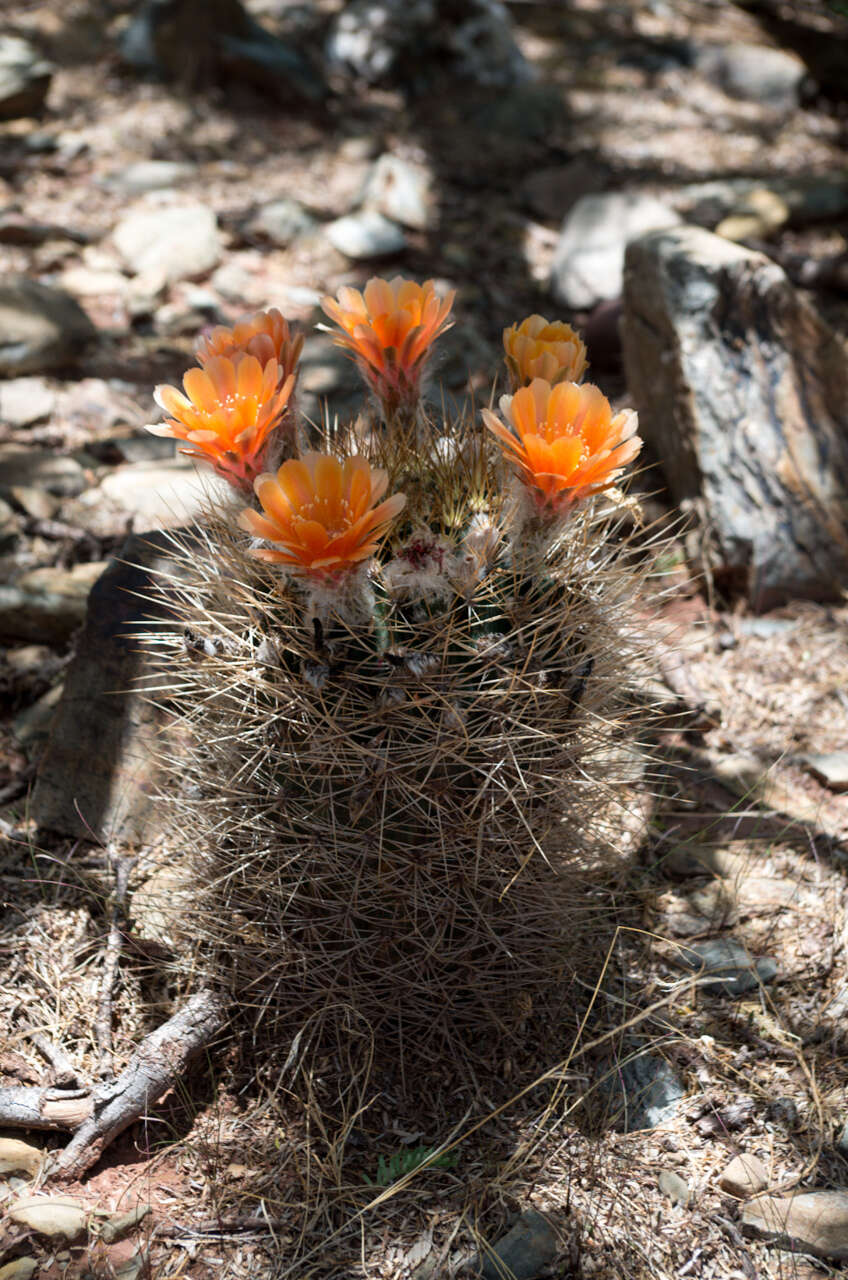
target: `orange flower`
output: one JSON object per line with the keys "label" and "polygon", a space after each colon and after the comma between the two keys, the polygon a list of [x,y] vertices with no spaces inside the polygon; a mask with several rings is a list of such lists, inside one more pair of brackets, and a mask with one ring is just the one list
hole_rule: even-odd
{"label": "orange flower", "polygon": [[558,321],[550,322],[540,315],[534,314],[504,330],[503,342],[513,390],[525,385],[535,378],[543,378],[553,385],[565,380],[578,382],[587,366],[586,348],[580,337],[567,323]]}
{"label": "orange flower", "polygon": [[320,575],[350,568],[373,555],[384,532],[406,503],[404,494],[396,494],[380,503],[389,481],[385,471],[371,467],[365,458],[354,456],[341,463],[335,457],[310,451],[298,459],[287,459],[275,474],[261,474],[253,484],[264,514],[246,508],[239,516],[239,525],[252,535],[277,545],[273,548],[251,548],[251,556]]}
{"label": "orange flower", "polygon": [[285,412],[294,384],[294,375],[290,374],[280,387],[280,367],[274,356],[263,366],[253,354],[241,354],[232,359],[221,356],[206,356],[204,368],[192,368],[183,377],[185,395],[173,386],[161,385],[155,389],[155,400],[170,416],[164,423],[147,426],[150,433],[186,441],[195,448],[180,450],[191,457],[210,462],[216,471],[242,492],[251,494],[254,480],[267,464],[269,438]]}
{"label": "orange flower", "polygon": [[203,367],[214,357],[234,358],[241,354],[255,355],[264,370],[269,360],[274,359],[281,366],[280,383],[284,382],[295,370],[303,345],[303,335],[292,336],[288,323],[277,308],[264,312],[259,312],[238,322],[230,329],[223,326],[216,326],[197,343],[197,360]]}
{"label": "orange flower", "polygon": [[420,285],[399,276],[390,281],[375,277],[368,281],[363,293],[348,287],[340,288],[337,300],[327,297],[322,302],[323,311],[341,327],[342,333],[334,335],[336,344],[344,348],[356,362],[364,378],[380,400],[387,418],[391,418],[400,409],[412,409],[417,405],[421,375],[433,343],[453,322],[449,319],[455,295],[452,291],[443,299],[437,297],[432,280]]}
{"label": "orange flower", "polygon": [[523,482],[537,491],[541,501],[559,506],[611,487],[624,468],[641,450],[642,440],[635,434],[638,424],[637,415],[630,410],[613,415],[608,400],[595,385],[561,382],[554,386],[542,379],[534,379],[529,386],[501,398],[500,408],[510,425],[510,430],[490,411],[482,410],[486,426],[496,435],[510,460],[516,463]]}

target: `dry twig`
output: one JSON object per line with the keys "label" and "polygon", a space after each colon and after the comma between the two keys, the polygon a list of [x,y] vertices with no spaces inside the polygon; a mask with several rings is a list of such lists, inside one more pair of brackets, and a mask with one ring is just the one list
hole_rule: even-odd
{"label": "dry twig", "polygon": [[224,1003],[220,997],[208,990],[195,994],[180,1011],[142,1041],[129,1064],[118,1078],[91,1089],[66,1090],[32,1087],[0,1088],[0,1125],[28,1129],[65,1129],[74,1131],[74,1137],[59,1157],[53,1172],[63,1181],[79,1176],[95,1163],[109,1143],[179,1081],[191,1059],[210,1044],[226,1022]]}
{"label": "dry twig", "polygon": [[95,1163],[114,1138],[142,1115],[147,1108],[177,1083],[191,1059],[210,1044],[226,1022],[223,1000],[216,994],[207,990],[195,994],[181,1010],[143,1040],[126,1069],[114,1081],[104,1082],[93,1092],[93,1112],[79,1128],[57,1161],[53,1174],[64,1181],[80,1176]]}

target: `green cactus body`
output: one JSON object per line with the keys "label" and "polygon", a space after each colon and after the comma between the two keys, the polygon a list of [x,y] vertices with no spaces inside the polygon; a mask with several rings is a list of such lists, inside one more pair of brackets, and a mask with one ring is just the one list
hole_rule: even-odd
{"label": "green cactus body", "polygon": [[[178,629],[169,661],[176,703],[194,738],[180,810],[183,828],[191,833],[198,902],[187,927],[193,966],[205,966],[272,1036],[289,1039],[310,1015],[337,1004],[352,1007],[407,1057],[439,1040],[508,1032],[533,1004],[552,999],[574,949],[576,885],[592,871],[592,816],[604,801],[605,780],[591,764],[594,751],[628,723],[621,672],[633,647],[627,636],[627,606],[636,581],[608,538],[608,522],[587,506],[544,538],[521,523],[520,506],[498,496],[478,440],[473,465],[452,465],[447,487],[444,458],[421,448],[411,463],[406,440],[404,469],[419,476],[402,524],[374,562],[356,567],[341,581],[287,575],[250,557],[250,539],[219,513],[210,513],[200,546],[187,543],[178,577]],[[183,627],[212,641],[215,657],[197,659],[182,648]],[[468,426],[444,429],[455,456],[461,455]],[[378,439],[374,460],[392,457],[392,438]]]}

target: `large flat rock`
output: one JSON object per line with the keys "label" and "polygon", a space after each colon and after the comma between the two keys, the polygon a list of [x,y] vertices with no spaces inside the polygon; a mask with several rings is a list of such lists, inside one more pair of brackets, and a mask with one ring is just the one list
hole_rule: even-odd
{"label": "large flat rock", "polygon": [[641,433],[659,457],[674,501],[695,500],[711,537],[707,558],[722,587],[743,592],[756,610],[766,610],[793,598],[838,598],[848,583],[848,359],[845,348],[808,301],[793,288],[781,268],[762,255],[695,227],[683,226],[647,234],[630,244],[626,257],[623,330],[625,364],[631,395],[639,412]]}
{"label": "large flat rock", "polygon": [[156,627],[168,613],[164,601],[145,598],[155,594],[155,574],[173,567],[165,551],[167,534],[155,533],[130,537],[91,590],[84,629],[66,677],[64,691],[38,773],[31,814],[42,827],[76,837],[104,840],[147,841],[166,826],[165,808],[157,798],[162,733],[168,725],[168,717],[149,703],[138,685],[151,671],[151,659],[144,653],[138,632]]}

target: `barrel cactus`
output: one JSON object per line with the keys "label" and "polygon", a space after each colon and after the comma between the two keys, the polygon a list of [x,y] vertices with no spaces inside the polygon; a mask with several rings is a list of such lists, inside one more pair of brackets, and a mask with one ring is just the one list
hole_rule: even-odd
{"label": "barrel cactus", "polygon": [[206,520],[174,541],[175,570],[167,588],[178,625],[163,636],[168,698],[179,713],[191,744],[174,798],[190,861],[194,902],[182,925],[192,967],[228,989],[261,1043],[284,1047],[311,1016],[339,1006],[354,1011],[407,1062],[447,1041],[473,1051],[481,1036],[509,1034],[536,1008],[558,997],[587,923],[580,888],[599,857],[594,826],[616,777],[610,754],[616,741],[635,732],[630,676],[639,656],[631,610],[640,575],[620,530],[618,479],[640,449],[634,413],[614,413],[598,388],[580,381],[586,352],[574,331],[536,316],[504,332],[511,393],[494,409],[449,419],[425,407],[420,389],[434,342],[450,323],[452,298],[400,279],[374,281],[324,302],[340,343],[360,368],[376,404],[353,423],[307,434],[293,403],[298,347],[271,313],[205,339],[183,395],[170,387],[156,393],[171,416],[166,428],[230,482],[232,499],[211,498]]}

